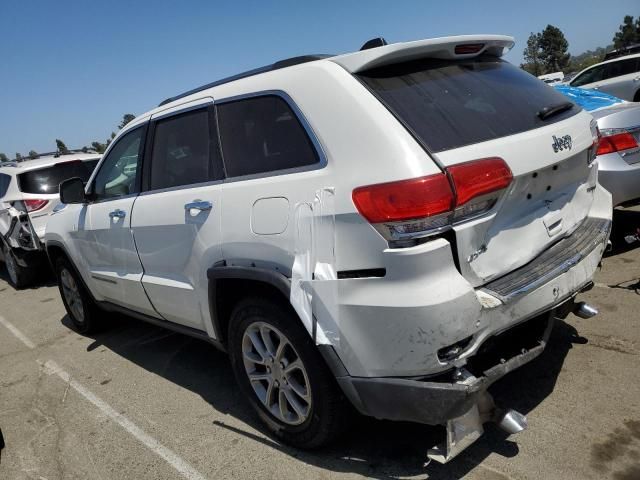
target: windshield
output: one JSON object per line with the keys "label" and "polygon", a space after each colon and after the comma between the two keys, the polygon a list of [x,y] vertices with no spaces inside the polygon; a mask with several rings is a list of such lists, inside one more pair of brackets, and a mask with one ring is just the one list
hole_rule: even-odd
{"label": "windshield", "polygon": [[29,171],[18,175],[18,184],[21,192],[32,194],[57,194],[59,190],[59,183],[70,178],[79,177],[85,182],[88,180],[99,159],[92,159],[85,161],[71,161],[56,164],[52,166],[36,170]]}
{"label": "windshield", "polygon": [[503,60],[490,56],[457,61],[427,59],[392,65],[360,73],[358,76],[387,107],[430,151],[437,152],[527,131],[568,118],[580,111],[577,106],[543,121],[537,115],[543,108],[566,103],[566,99],[552,88],[531,75]]}

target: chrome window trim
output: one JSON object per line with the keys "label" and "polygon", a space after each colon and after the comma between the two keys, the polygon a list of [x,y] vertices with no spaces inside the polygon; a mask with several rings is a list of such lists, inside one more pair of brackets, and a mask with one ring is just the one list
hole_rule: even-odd
{"label": "chrome window trim", "polygon": [[[154,122],[164,120],[173,116],[182,114],[187,113],[191,111],[201,109],[205,110],[209,108],[214,102],[212,96],[207,96],[197,99],[193,100],[187,103],[193,104],[191,103],[202,101],[202,102],[194,105],[190,105],[184,108],[177,110],[167,112],[167,111],[162,112],[152,115],[149,121]],[[176,108],[180,106],[177,105],[170,108]]]}
{"label": "chrome window trim", "polygon": [[148,190],[140,192],[138,196],[146,196],[152,194],[164,193],[169,192],[181,190],[188,190],[192,189],[218,185],[224,183],[224,179],[220,179],[211,181],[201,182],[193,184],[182,185],[164,188],[160,189]]}
{"label": "chrome window trim", "polygon": [[[251,180],[319,170],[324,168],[328,165],[327,157],[315,132],[312,128],[304,114],[289,94],[282,90],[273,89],[269,90],[265,90],[218,99],[214,99],[215,106],[242,100],[259,97],[276,96],[284,100],[296,116],[305,131],[315,150],[318,157],[318,162],[310,165],[266,172],[237,176],[225,176],[224,183],[232,183]],[[222,159],[224,164],[224,149],[221,142]]]}

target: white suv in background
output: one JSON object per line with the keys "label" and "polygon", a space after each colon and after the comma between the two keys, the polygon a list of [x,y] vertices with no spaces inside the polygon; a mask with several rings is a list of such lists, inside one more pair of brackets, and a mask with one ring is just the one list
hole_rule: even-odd
{"label": "white suv in background", "polygon": [[95,153],[71,152],[67,154],[45,154],[36,159],[17,162],[8,162],[0,163],[0,260],[4,260],[10,282],[18,289],[29,285],[45,259],[43,243],[47,220],[59,201],[58,188],[61,181],[74,177],[87,181],[101,156]]}
{"label": "white suv in background", "polygon": [[587,68],[576,75],[569,83],[570,86],[579,87],[598,90],[628,101],[640,102],[640,54],[634,54],[606,61]]}
{"label": "white suv in background", "polygon": [[387,45],[368,41],[366,50],[333,57],[298,57],[210,84],[173,98],[131,122],[113,142],[85,188],[81,180],[69,180],[60,187],[65,209],[51,216],[45,242],[70,319],[81,333],[93,329],[105,311],[117,311],[203,339],[229,352],[239,386],[266,425],[279,439],[302,448],[316,447],[333,439],[347,424],[350,404],[363,415],[447,426],[446,442],[429,453],[439,461],[448,461],[482,434],[482,422],[493,418],[511,433],[524,428],[525,419],[515,411],[496,411],[487,389],[493,382],[542,353],[555,316],[595,313],[572,299],[590,284],[609,237],[612,196],[597,183],[596,128],[591,116],[540,81],[500,58],[515,42],[506,36],[458,36]]}

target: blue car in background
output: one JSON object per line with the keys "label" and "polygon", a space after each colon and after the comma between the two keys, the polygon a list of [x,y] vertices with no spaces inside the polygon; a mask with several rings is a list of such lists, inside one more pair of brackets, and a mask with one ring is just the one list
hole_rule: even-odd
{"label": "blue car in background", "polygon": [[640,102],[628,102],[607,94],[594,90],[572,87],[565,85],[557,85],[552,87],[592,114],[597,121],[601,136],[597,152],[600,183],[612,194],[614,206],[630,206],[640,203]]}

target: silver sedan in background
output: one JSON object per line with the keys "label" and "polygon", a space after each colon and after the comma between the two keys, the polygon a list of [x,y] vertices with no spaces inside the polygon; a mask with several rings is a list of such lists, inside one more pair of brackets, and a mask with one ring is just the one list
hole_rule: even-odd
{"label": "silver sedan in background", "polygon": [[602,136],[598,147],[599,179],[601,184],[613,195],[613,206],[629,206],[640,203],[640,102],[630,102],[615,105],[590,112],[598,122],[598,127]]}

